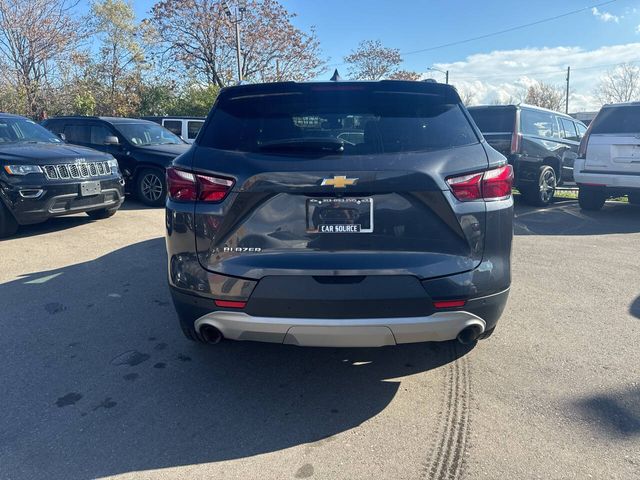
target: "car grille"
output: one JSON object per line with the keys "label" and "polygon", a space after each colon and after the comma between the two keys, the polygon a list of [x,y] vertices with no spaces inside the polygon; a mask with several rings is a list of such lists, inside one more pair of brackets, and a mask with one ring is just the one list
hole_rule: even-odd
{"label": "car grille", "polygon": [[49,179],[62,179],[99,177],[111,174],[111,169],[107,161],[103,162],[75,163],[52,165],[47,165],[42,167],[46,177]]}

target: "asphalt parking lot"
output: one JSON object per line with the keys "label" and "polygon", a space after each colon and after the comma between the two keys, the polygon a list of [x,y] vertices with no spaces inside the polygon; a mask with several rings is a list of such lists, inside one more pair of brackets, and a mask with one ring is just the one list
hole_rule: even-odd
{"label": "asphalt parking lot", "polygon": [[1,364],[0,479],[150,478],[485,479],[531,479],[640,478],[640,267],[640,208],[611,202],[600,212],[584,214],[573,200],[558,201],[547,210],[516,206],[512,294],[495,335],[469,348],[454,343],[411,345],[379,349],[312,349],[252,343],[224,343],[216,347],[196,345],[182,338],[166,288],[163,209],[146,209],[130,199],[113,218],[94,222],[84,215],[56,219],[45,224],[22,229],[17,237],[0,242]]}

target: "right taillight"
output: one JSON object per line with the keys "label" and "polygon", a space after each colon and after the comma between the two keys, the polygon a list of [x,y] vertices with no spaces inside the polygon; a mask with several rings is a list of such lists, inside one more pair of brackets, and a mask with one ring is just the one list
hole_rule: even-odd
{"label": "right taillight", "polygon": [[578,158],[586,158],[588,144],[589,138],[591,132],[591,128],[592,124],[587,128],[587,130],[581,140],[579,145],[578,152]]}
{"label": "right taillight", "polygon": [[488,201],[504,199],[510,197],[513,181],[513,170],[512,165],[508,164],[501,167],[483,172],[448,178],[447,182],[454,196],[460,201],[469,201],[484,200]]}
{"label": "right taillight", "polygon": [[515,133],[515,131],[512,135],[510,149],[510,153],[512,154],[516,154],[520,153],[522,136],[520,133]]}
{"label": "right taillight", "polygon": [[225,178],[193,172],[173,167],[168,167],[166,173],[167,189],[168,195],[171,200],[182,201],[193,201],[198,200],[204,202],[218,202],[224,199],[231,189],[234,183],[233,180]]}

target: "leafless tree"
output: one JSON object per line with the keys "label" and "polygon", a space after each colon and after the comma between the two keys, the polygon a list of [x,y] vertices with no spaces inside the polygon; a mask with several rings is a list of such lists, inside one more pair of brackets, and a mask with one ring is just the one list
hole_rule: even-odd
{"label": "leafless tree", "polygon": [[460,97],[464,105],[469,106],[476,102],[477,96],[476,92],[469,87],[462,87],[457,89]]}
{"label": "leafless tree", "polygon": [[13,82],[17,96],[23,99],[22,113],[35,117],[42,114],[46,99],[42,93],[55,73],[55,61],[70,51],[76,44],[81,29],[79,23],[73,18],[72,10],[78,2],[73,0],[0,0],[0,55],[5,73]]}
{"label": "leafless tree", "polygon": [[405,70],[398,70],[389,76],[389,79],[400,80],[406,80],[417,81],[421,79],[422,75],[417,72]]}
{"label": "leafless tree", "polygon": [[385,47],[380,40],[366,40],[359,43],[357,48],[344,58],[344,62],[348,64],[348,76],[357,80],[378,80],[391,77],[398,72],[402,59],[399,49]]}
{"label": "leafless tree", "polygon": [[537,83],[529,87],[524,101],[528,104],[558,111],[563,108],[565,97],[564,90],[554,85],[542,82],[537,82]]}
{"label": "leafless tree", "polygon": [[[154,5],[147,23],[154,28],[164,58],[171,57],[204,82],[221,87],[233,82],[235,78],[236,46],[234,26],[225,13],[221,0],[162,0]],[[324,63],[320,55],[319,43],[314,30],[306,33],[294,27],[291,21],[294,15],[289,12],[276,0],[249,0],[241,25],[242,33],[241,67],[244,77],[248,80],[270,81],[279,80],[304,80],[313,78],[321,72]]]}
{"label": "leafless tree", "polygon": [[628,102],[640,98],[640,67],[625,63],[607,72],[601,79],[600,83],[596,89],[595,94],[599,101],[604,104]]}

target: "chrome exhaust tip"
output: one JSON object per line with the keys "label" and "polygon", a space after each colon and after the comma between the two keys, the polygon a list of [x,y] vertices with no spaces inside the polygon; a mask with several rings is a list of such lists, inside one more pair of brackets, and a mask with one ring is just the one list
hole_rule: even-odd
{"label": "chrome exhaust tip", "polygon": [[464,345],[470,344],[476,341],[483,332],[485,330],[481,324],[473,324],[468,326],[461,330],[457,336],[457,340]]}
{"label": "chrome exhaust tip", "polygon": [[203,341],[208,344],[217,344],[223,339],[223,335],[221,331],[217,328],[211,325],[205,324],[199,328],[199,334]]}

